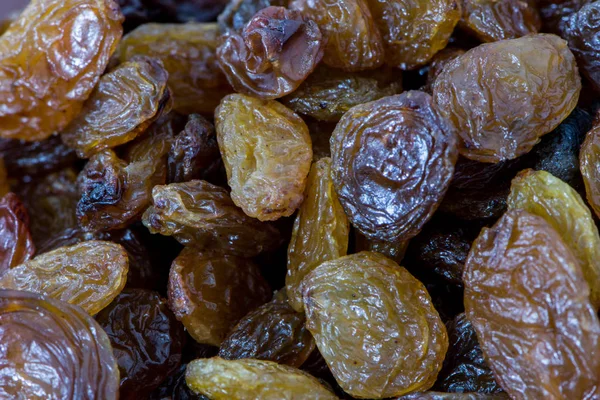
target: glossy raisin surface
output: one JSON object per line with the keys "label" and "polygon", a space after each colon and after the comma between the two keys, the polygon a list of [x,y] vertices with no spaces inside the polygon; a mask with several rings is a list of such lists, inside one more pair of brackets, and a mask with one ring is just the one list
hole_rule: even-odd
{"label": "glossy raisin surface", "polygon": [[197,113],[212,114],[222,98],[232,91],[217,62],[216,51],[218,43],[217,26],[213,23],[163,24],[153,24],[144,24],[126,35],[120,43],[117,53],[117,57],[122,63],[138,56],[148,56],[161,60],[168,75],[168,84],[174,99],[174,110],[183,113]]}
{"label": "glossy raisin surface", "polygon": [[333,122],[339,121],[344,113],[354,106],[377,100],[383,97],[402,93],[402,77],[400,71],[387,67],[359,73],[351,73],[321,65],[302,84],[299,88],[289,95],[282,98],[281,102],[295,112],[312,117],[318,120]]}
{"label": "glossy raisin surface", "polygon": [[331,158],[323,158],[313,164],[308,177],[307,189],[305,193],[306,198],[302,204],[295,220],[290,243],[288,249],[286,283],[287,295],[293,308],[298,311],[303,311],[302,296],[302,281],[306,275],[324,261],[332,260],[347,254],[350,227],[348,219],[337,197],[331,176]]}
{"label": "glossy raisin surface", "polygon": [[103,72],[122,35],[122,15],[116,2],[111,0],[32,0],[23,12],[0,38],[0,137],[33,141],[42,140],[64,129],[77,115]]}
{"label": "glossy raisin surface", "polygon": [[446,47],[451,35],[461,16],[460,4],[455,0],[438,0],[412,1],[402,0],[398,1],[376,0],[367,0],[367,4],[383,37],[386,60],[388,64],[404,70],[414,69],[427,63],[437,52]]}
{"label": "glossy raisin surface", "polygon": [[598,395],[599,388],[597,378],[600,373],[600,360],[594,355],[600,344],[600,323],[589,298],[590,291],[577,260],[560,236],[543,218],[520,210],[509,210],[492,228],[484,229],[474,243],[466,263],[464,276],[466,316],[474,327],[485,357],[500,385],[514,399],[554,397],[561,398],[592,398]]}
{"label": "glossy raisin surface", "polygon": [[240,94],[235,94],[225,97],[217,109],[215,116],[218,143],[226,170],[233,202],[248,215],[263,221],[275,220],[283,216],[290,216],[301,204],[312,157],[311,139],[306,125],[300,117],[283,105],[273,100],[262,100]]}
{"label": "glossy raisin surface", "polygon": [[219,346],[233,326],[250,311],[268,301],[271,295],[269,286],[261,275],[258,266],[249,260],[234,256],[202,253],[193,248],[185,248],[173,263],[170,274],[168,291],[170,308],[197,342]]}
{"label": "glossy raisin surface", "polygon": [[174,237],[182,244],[208,250],[219,250],[247,257],[253,257],[264,251],[273,250],[279,246],[280,240],[278,230],[273,225],[261,222],[247,216],[234,204],[226,190],[204,181],[195,180],[190,182],[173,184],[162,186],[155,186],[153,190],[153,205],[146,210],[143,217],[143,223],[151,232]]}
{"label": "glossy raisin surface", "polygon": [[96,316],[96,320],[108,335],[120,372],[120,380],[119,399],[137,399],[155,389],[163,380],[177,369],[181,360],[184,341],[185,337],[183,327],[168,308],[166,300],[162,299],[156,292],[140,289],[126,289],[117,296],[112,303]]}
{"label": "glossy raisin surface", "polygon": [[29,230],[29,223],[30,219],[24,204],[15,193],[7,193],[0,201],[0,275],[4,274],[8,270],[32,258],[35,252],[35,246]]}
{"label": "glossy raisin surface", "polygon": [[134,139],[143,133],[153,121],[157,119],[166,108],[170,107],[170,94],[167,84],[168,75],[161,62],[151,58],[139,58],[122,64],[101,78],[98,84],[85,104],[81,113],[61,134],[62,140],[70,147],[74,148],[80,158],[89,158],[93,155],[105,149],[109,149],[128,142]]}
{"label": "glossy raisin surface", "polygon": [[110,303],[119,293],[125,285],[128,269],[128,256],[122,246],[109,242],[92,240],[72,246],[63,247],[37,256],[30,261],[26,262],[11,269],[0,277],[0,287],[4,289],[24,290],[42,294],[66,302],[77,305],[92,315],[96,314]]}
{"label": "glossy raisin surface", "polygon": [[[459,137],[459,148],[461,155],[474,160],[493,163],[515,158],[530,151],[542,136],[550,132],[571,113],[578,101],[581,84],[575,60],[565,41],[554,35],[538,34],[521,38],[480,45],[449,63],[435,81],[433,88],[434,102],[443,115],[451,122]],[[543,79],[532,79],[533,75]]]}
{"label": "glossy raisin surface", "polygon": [[296,0],[291,2],[290,8],[299,11],[317,23],[327,42],[322,61],[329,66],[350,71],[359,71],[376,68],[383,64],[385,56],[382,36],[376,24],[365,0]]}
{"label": "glossy raisin surface", "polygon": [[60,301],[32,293],[8,290],[0,290],[0,339],[5,349],[0,355],[0,362],[5,367],[0,370],[0,398],[24,398],[38,400],[74,398],[89,400],[116,400],[118,396],[119,375],[116,361],[108,338],[102,329],[92,318],[79,308]]}
{"label": "glossy raisin surface", "polygon": [[237,32],[241,32],[247,24],[258,11],[271,6],[287,7],[289,2],[288,0],[232,0],[227,5],[218,18],[218,22],[219,30],[221,34],[231,30]]}
{"label": "glossy raisin surface", "polygon": [[[446,330],[424,286],[406,270],[384,256],[374,252],[361,252],[321,264],[306,277],[303,284],[303,296],[308,328],[313,335],[319,349],[335,378],[345,392],[361,398],[385,398],[430,388],[434,383],[443,361],[448,345]],[[373,341],[378,343],[377,347],[372,346]]]}
{"label": "glossy raisin surface", "polygon": [[598,184],[600,177],[600,165],[598,161],[600,158],[600,125],[596,119],[591,130],[586,134],[585,139],[581,148],[580,157],[580,168],[584,183],[588,202],[597,216],[600,216],[600,185]]}
{"label": "glossy raisin surface", "polygon": [[432,59],[429,65],[427,70],[427,74],[426,83],[422,90],[426,92],[431,94],[434,82],[441,73],[444,67],[451,61],[462,55],[467,51],[461,48],[448,46],[436,54]]}
{"label": "glossy raisin surface", "polygon": [[238,92],[263,99],[273,99],[281,97],[294,91],[315,68],[323,56],[325,42],[317,23],[304,17],[300,12],[288,10],[282,7],[268,7],[256,13],[241,32],[229,31],[224,34],[217,50],[217,56],[221,67],[232,87]]}
{"label": "glossy raisin surface", "polygon": [[284,292],[280,299],[275,297],[272,301],[261,306],[243,317],[231,330],[221,345],[218,355],[225,359],[231,360],[248,358],[271,361],[296,367],[300,367],[308,358],[316,346],[312,336],[305,326],[306,319],[303,313],[298,313],[290,305]]}
{"label": "glossy raisin surface", "polygon": [[317,400],[334,400],[338,398],[315,378],[300,370],[287,366],[268,361],[248,359],[238,360],[224,360],[217,357],[210,359],[198,359],[188,364],[186,375],[187,385],[195,392],[207,395],[213,400],[243,400],[250,399],[275,400],[286,400],[306,398]]}
{"label": "glossy raisin surface", "polygon": [[371,238],[389,241],[406,240],[416,235],[438,207],[451,180],[457,156],[456,139],[447,122],[434,107],[430,96],[422,92],[411,91],[354,107],[346,113],[336,127],[331,139],[332,163],[332,175],[337,194],[352,224],[362,233]]}

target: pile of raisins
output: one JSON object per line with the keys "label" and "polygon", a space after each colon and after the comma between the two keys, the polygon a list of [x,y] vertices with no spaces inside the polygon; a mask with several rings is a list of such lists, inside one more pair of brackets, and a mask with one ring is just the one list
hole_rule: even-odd
{"label": "pile of raisins", "polygon": [[20,13],[0,13],[0,399],[279,400],[389,399],[398,400],[600,400],[600,0],[30,0]]}

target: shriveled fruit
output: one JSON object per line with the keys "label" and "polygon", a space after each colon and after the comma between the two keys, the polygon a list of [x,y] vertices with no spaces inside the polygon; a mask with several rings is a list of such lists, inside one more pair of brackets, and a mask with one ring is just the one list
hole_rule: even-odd
{"label": "shriveled fruit", "polygon": [[29,229],[29,216],[24,205],[15,193],[7,193],[0,201],[0,276],[10,269],[32,258],[35,251],[35,247]]}
{"label": "shriveled fruit", "polygon": [[246,25],[258,11],[271,6],[276,6],[287,7],[288,3],[288,0],[232,0],[227,5],[218,18],[218,24],[220,33],[222,34],[230,30],[238,32],[241,32]]}
{"label": "shriveled fruit", "polygon": [[381,34],[375,24],[373,18],[365,0],[293,0],[289,7],[300,12],[317,23],[327,42],[324,52],[323,62],[329,66],[343,69],[347,71],[359,71],[376,68],[382,65],[384,61],[384,48]]}
{"label": "shriveled fruit", "polygon": [[114,0],[32,0],[20,16],[0,38],[0,137],[33,141],[42,140],[62,130],[77,116],[105,69],[122,35],[122,15]]}
{"label": "shriveled fruit", "polygon": [[354,239],[354,252],[369,251],[379,253],[391,259],[397,263],[400,264],[404,257],[410,241],[404,241],[390,242],[373,239],[371,239],[363,235],[359,232],[355,230],[353,233]]}
{"label": "shriveled fruit", "polygon": [[124,62],[141,55],[148,56],[161,60],[168,75],[168,84],[174,98],[174,110],[183,113],[199,113],[212,114],[222,98],[232,91],[224,75],[219,68],[216,56],[217,42],[217,26],[213,23],[161,24],[151,23],[143,25],[126,35],[120,43],[117,55],[119,61]]}
{"label": "shriveled fruit", "polygon": [[175,136],[168,155],[168,172],[167,183],[186,182],[195,179],[209,180],[215,176],[222,167],[222,163],[219,150],[214,127],[209,121],[199,115],[193,114],[188,117],[188,121],[182,131]]}
{"label": "shriveled fruit", "polygon": [[182,326],[168,308],[166,300],[162,299],[156,292],[139,289],[126,289],[117,296],[112,303],[96,316],[96,320],[107,334],[112,346],[120,371],[120,382],[119,399],[138,399],[148,394],[160,384],[163,380],[177,369],[181,360],[185,334]]}
{"label": "shriveled fruit", "polygon": [[283,105],[273,100],[262,100],[240,94],[235,94],[225,97],[216,111],[215,118],[218,143],[226,170],[233,202],[247,214],[262,221],[275,220],[283,216],[290,216],[301,204],[312,157],[311,139],[306,125],[299,116]]}
{"label": "shriveled fruit", "polygon": [[426,92],[431,94],[434,82],[441,73],[444,67],[451,61],[463,55],[467,51],[463,49],[456,47],[450,47],[450,46],[443,49],[439,52],[432,58],[431,62],[428,67],[426,84],[422,90]]}
{"label": "shriveled fruit", "polygon": [[24,290],[38,293],[79,306],[92,315],[96,314],[110,303],[124,287],[128,270],[128,257],[122,246],[109,242],[93,240],[72,246],[63,247],[37,256],[32,260],[11,269],[0,277],[0,288],[7,289]]}
{"label": "shriveled fruit", "polygon": [[490,42],[507,39],[512,39],[536,33],[541,29],[541,19],[538,11],[532,1],[526,0],[460,0],[462,5],[462,16],[459,26],[473,34],[479,39],[484,42]]}
{"label": "shriveled fruit", "polygon": [[477,339],[476,332],[463,312],[447,324],[450,347],[434,388],[444,392],[463,393],[475,392],[482,393],[503,393],[502,389],[495,380],[492,372],[485,360]]}
{"label": "shriveled fruit", "polygon": [[290,242],[288,248],[286,283],[287,295],[293,308],[300,313],[303,309],[302,296],[302,281],[306,275],[324,261],[336,259],[346,254],[348,247],[349,227],[349,221],[338,199],[334,189],[331,177],[331,158],[323,158],[313,164],[309,174],[305,199],[301,206],[295,221]]}
{"label": "shriveled fruit", "polygon": [[248,259],[227,255],[202,253],[193,248],[185,248],[173,263],[170,274],[168,291],[170,308],[184,325],[192,337],[198,342],[219,346],[231,328],[248,312],[268,301],[270,296],[270,288],[260,273],[258,266]]}
{"label": "shriveled fruit", "polygon": [[102,77],[88,100],[85,104],[81,113],[61,134],[62,140],[70,147],[75,149],[80,158],[88,158],[105,149],[109,149],[127,143],[143,133],[162,113],[170,108],[171,102],[170,92],[167,83],[168,74],[159,60],[146,57],[140,57],[124,63]]}
{"label": "shriveled fruit", "polygon": [[492,228],[484,229],[474,243],[466,263],[464,276],[466,315],[473,325],[485,357],[497,380],[513,399],[546,398],[590,399],[599,396],[600,359],[596,356],[600,343],[600,323],[589,298],[590,291],[577,260],[556,231],[541,217],[519,210],[509,210]]}
{"label": "shriveled fruit", "polygon": [[100,326],[88,315],[79,308],[60,301],[32,293],[8,290],[0,290],[0,341],[3,345],[3,350],[0,354],[0,364],[4,366],[0,371],[0,397],[8,399],[18,399],[45,400],[52,399],[115,400],[118,396],[119,373],[109,340]]}
{"label": "shriveled fruit", "polygon": [[509,209],[522,209],[543,218],[559,233],[565,244],[569,246],[580,265],[586,280],[590,288],[590,300],[596,309],[600,308],[600,237],[591,212],[577,192],[566,183],[544,171],[524,170],[512,182],[511,191],[507,201]]}
{"label": "shriveled fruit", "polygon": [[294,111],[314,118],[319,120],[335,122],[339,121],[343,114],[354,106],[379,99],[383,97],[402,93],[402,77],[399,71],[386,67],[360,73],[351,73],[321,65],[300,86],[297,90],[281,99],[282,103]]}
{"label": "shriveled fruit", "polygon": [[339,399],[315,378],[308,374],[295,368],[268,361],[248,359],[236,360],[226,360],[217,357],[209,359],[198,359],[189,363],[186,372],[186,383],[194,392],[208,396],[212,400],[246,400],[250,399],[279,400],[308,399],[315,400],[335,400]]}
{"label": "shriveled fruit", "polygon": [[283,299],[277,297],[244,316],[231,330],[221,345],[218,355],[223,358],[229,360],[249,358],[272,361],[294,367],[300,367],[308,358],[316,346],[312,337],[305,326],[305,317],[303,313],[298,313],[290,306],[284,292]]}
{"label": "shriveled fruit", "polygon": [[[151,197],[153,186],[166,183],[167,167],[167,155],[171,148],[172,132],[168,126],[168,121],[159,121],[151,127],[149,132],[128,147],[123,159],[118,158],[113,150],[105,150],[93,156],[78,177],[78,185],[81,196],[77,205],[77,215],[80,225],[88,230],[106,230],[123,228],[138,219],[151,202]],[[167,128],[163,129],[163,123],[167,124]]]}
{"label": "shriveled fruit", "polygon": [[508,159],[513,159],[530,151],[543,135],[550,132],[571,113],[578,101],[581,84],[575,60],[565,41],[555,35],[539,34],[516,39],[507,40],[481,45],[449,63],[435,81],[433,89],[434,102],[443,115],[451,122],[459,136],[459,148],[461,155],[474,160],[493,163]]}
{"label": "shriveled fruit", "polygon": [[232,87],[238,92],[264,99],[275,99],[293,92],[314,69],[321,60],[324,51],[325,41],[316,23],[304,17],[297,11],[288,10],[283,7],[269,7],[257,12],[241,32],[227,31],[221,39],[217,52],[217,56],[221,67]]}
{"label": "shriveled fruit", "polygon": [[579,10],[568,17],[561,31],[561,36],[565,38],[569,43],[569,47],[574,54],[577,60],[582,73],[586,76],[597,92],[600,88],[600,57],[598,54],[600,47],[597,37],[600,26],[600,19],[597,17],[600,12],[600,4],[596,1],[586,5]]}
{"label": "shriveled fruit", "polygon": [[455,0],[394,1],[380,0],[366,0],[384,41],[386,63],[404,70],[412,69],[426,64],[435,54],[446,46],[461,16],[460,4]]}
{"label": "shriveled fruit", "polygon": [[76,184],[77,174],[73,168],[67,168],[57,172],[35,179],[28,183],[20,183],[16,188],[26,207],[30,216],[30,230],[35,243],[39,244],[55,236],[60,232],[77,226],[76,211],[76,204],[79,197]]}
{"label": "shriveled fruit", "polygon": [[226,190],[204,181],[196,180],[184,183],[171,184],[164,186],[155,186],[152,191],[153,205],[146,210],[143,217],[143,223],[151,232],[174,237],[182,244],[195,247],[202,250],[216,250],[247,257],[253,257],[264,251],[272,250],[278,247],[281,239],[278,231],[274,226],[267,223],[262,223],[246,215],[234,205]]}
{"label": "shriveled fruit", "polygon": [[594,1],[595,0],[535,0],[539,9],[543,24],[544,31],[560,34],[563,28],[568,22],[569,17],[584,6]]}
{"label": "shriveled fruit", "polygon": [[353,226],[370,238],[388,241],[406,240],[416,235],[438,207],[447,189],[453,174],[457,156],[456,139],[447,122],[434,107],[430,96],[422,92],[411,91],[354,107],[344,115],[336,127],[331,139],[332,163],[332,176],[337,194]]}
{"label": "shriveled fruit", "polygon": [[600,216],[600,126],[599,121],[595,121],[592,129],[587,134],[580,151],[580,168],[584,183],[588,202],[597,216]]}
{"label": "shriveled fruit", "polygon": [[72,165],[78,159],[74,151],[62,143],[59,136],[53,136],[45,140],[34,142],[29,142],[21,140],[5,139],[0,139],[0,156],[4,158],[4,161],[13,178],[20,178],[24,176],[37,176],[49,173]]}
{"label": "shriveled fruit", "polygon": [[448,345],[446,330],[424,286],[407,271],[391,260],[377,253],[361,252],[321,264],[304,279],[303,297],[308,329],[313,335],[319,349],[335,378],[345,392],[361,398],[383,398],[397,396],[414,391],[425,390],[432,386],[441,367]]}

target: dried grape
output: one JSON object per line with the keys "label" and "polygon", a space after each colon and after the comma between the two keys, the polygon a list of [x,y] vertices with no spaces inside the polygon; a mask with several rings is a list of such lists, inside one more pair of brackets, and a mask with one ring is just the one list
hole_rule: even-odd
{"label": "dried grape", "polygon": [[115,358],[112,353],[110,342],[102,329],[93,319],[78,307],[33,293],[8,290],[0,290],[0,340],[3,350],[0,356],[0,397],[7,399],[53,400],[66,399],[99,400],[116,400],[118,396],[119,375]]}
{"label": "dried grape", "polygon": [[218,22],[219,30],[221,34],[231,30],[237,32],[241,32],[247,24],[258,11],[271,6],[276,6],[287,7],[289,2],[288,0],[231,0],[218,18]]}
{"label": "dried grape", "polygon": [[63,144],[59,136],[53,136],[42,141],[30,142],[21,140],[5,139],[0,139],[0,154],[4,159],[7,169],[10,171],[13,178],[21,178],[25,176],[39,176],[71,166],[77,159],[75,152],[67,146]]}
{"label": "dried grape", "polygon": [[15,193],[7,193],[0,201],[0,276],[10,269],[32,258],[35,252],[35,246],[29,230],[29,216],[24,205]]}
{"label": "dried grape", "polygon": [[312,147],[308,129],[302,119],[285,106],[273,100],[262,100],[239,94],[235,94],[225,97],[216,111],[215,118],[218,143],[226,170],[233,202],[248,215],[263,221],[275,220],[283,216],[290,216],[301,204],[312,157]]}
{"label": "dried grape", "polygon": [[459,136],[459,148],[461,155],[474,160],[493,163],[515,158],[530,151],[540,138],[554,129],[569,115],[576,105],[581,88],[581,84],[575,60],[565,41],[554,35],[538,34],[517,39],[507,40],[480,45],[449,63],[435,81],[433,88],[434,102],[443,115],[450,121]]}
{"label": "dried grape", "polygon": [[416,235],[438,207],[449,185],[457,158],[456,139],[448,124],[434,107],[430,96],[422,92],[411,91],[354,107],[344,115],[336,127],[331,139],[332,163],[332,176],[337,194],[352,224],[367,237],[387,241],[407,240]]}
{"label": "dried grape", "polygon": [[70,147],[75,149],[79,157],[88,158],[104,149],[110,149],[128,142],[139,136],[164,112],[168,111],[171,105],[170,91],[167,85],[168,74],[160,61],[145,57],[140,57],[124,63],[102,77],[88,100],[84,105],[82,112],[61,134],[62,140]]}
{"label": "dried grape", "polygon": [[381,254],[370,252],[362,252],[330,261],[324,262],[309,274],[304,281],[303,297],[307,321],[307,327],[314,337],[318,347],[339,385],[351,395],[363,398],[383,398],[397,396],[414,391],[425,390],[432,386],[441,367],[448,345],[446,330],[424,286],[406,270]]}
{"label": "dried grape", "polygon": [[63,247],[37,256],[32,260],[11,269],[0,277],[0,288],[5,289],[24,290],[37,293],[79,306],[92,315],[96,314],[110,303],[124,287],[128,270],[128,257],[122,246],[108,242],[94,240],[71,246]]}
{"label": "dried grape", "polygon": [[33,141],[42,140],[62,130],[77,116],[105,69],[112,54],[121,38],[123,17],[116,2],[112,0],[32,0],[23,12],[0,38],[0,137]]}

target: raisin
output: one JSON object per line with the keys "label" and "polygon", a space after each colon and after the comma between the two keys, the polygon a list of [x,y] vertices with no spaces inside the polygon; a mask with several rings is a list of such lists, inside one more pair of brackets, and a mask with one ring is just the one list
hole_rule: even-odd
{"label": "raisin", "polygon": [[250,399],[273,400],[280,400],[285,393],[285,398],[320,400],[337,400],[337,397],[324,386],[315,378],[304,372],[289,366],[279,364],[269,361],[248,359],[236,360],[226,360],[216,357],[209,359],[200,359],[192,361],[188,366],[186,372],[186,383],[194,392],[204,394],[212,400],[245,400]]}
{"label": "raisin", "polygon": [[286,284],[287,293],[292,307],[299,312],[303,310],[302,297],[302,281],[304,277],[320,264],[325,261],[335,259],[345,255],[348,249],[349,221],[336,195],[331,177],[331,158],[322,158],[313,165],[309,174],[305,199],[297,215],[288,249]]}
{"label": "raisin", "polygon": [[245,314],[268,301],[270,296],[269,286],[261,275],[258,266],[249,260],[234,256],[204,253],[192,248],[185,248],[173,263],[170,274],[168,291],[170,307],[194,339],[199,342],[219,346],[230,330]]}
{"label": "raisin", "polygon": [[600,345],[600,323],[589,298],[590,291],[576,258],[557,232],[541,217],[519,210],[510,210],[491,228],[483,230],[473,245],[466,263],[464,276],[465,292],[464,300],[467,317],[474,327],[485,357],[501,386],[514,399],[541,398],[592,398],[598,396],[598,377],[600,373],[600,360],[595,354]]}
{"label": "raisin", "polygon": [[10,269],[32,258],[35,252],[35,246],[29,230],[29,216],[24,205],[16,194],[12,193],[7,193],[0,201],[0,276]]}
{"label": "raisin", "polygon": [[600,157],[600,125],[598,120],[596,120],[591,130],[587,133],[580,151],[580,168],[584,183],[588,202],[596,215],[600,217],[600,185],[597,183],[600,182],[600,164],[598,160]]}
{"label": "raisin", "polygon": [[396,1],[378,0],[366,0],[383,38],[386,60],[388,64],[404,70],[409,70],[427,64],[436,53],[446,47],[451,35],[461,16],[460,4],[455,0]]}
{"label": "raisin", "polygon": [[78,185],[81,196],[77,205],[77,215],[80,225],[88,230],[101,230],[122,229],[140,218],[145,209],[150,205],[153,186],[166,183],[167,167],[167,155],[171,148],[172,134],[167,118],[156,123],[150,128],[150,132],[128,146],[123,159],[118,158],[113,150],[105,150],[93,156],[80,174],[78,180]]}
{"label": "raisin", "polygon": [[600,56],[596,55],[600,49],[600,45],[598,44],[597,33],[600,28],[600,21],[597,16],[600,11],[600,3],[595,2],[586,5],[574,14],[570,15],[566,21],[562,30],[562,36],[569,42],[569,47],[577,59],[580,70],[592,85],[596,91],[600,90]]}
{"label": "raisin", "polygon": [[128,142],[140,135],[164,112],[170,108],[170,93],[167,83],[168,74],[160,61],[151,58],[139,57],[129,62],[125,62],[101,78],[98,84],[85,104],[81,113],[61,134],[62,140],[70,147],[75,149],[79,157],[88,158],[105,149],[109,149]]}
{"label": "raisin", "polygon": [[313,20],[318,24],[327,42],[324,52],[323,61],[326,65],[348,71],[359,71],[376,68],[383,64],[385,55],[382,37],[374,22],[373,18],[365,0],[295,0],[290,4],[290,8],[299,11],[304,15]]}
{"label": "raisin", "polygon": [[96,316],[96,320],[107,334],[112,346],[119,368],[120,380],[119,399],[138,399],[148,394],[160,384],[167,376],[176,371],[181,359],[183,346],[185,337],[183,327],[168,308],[166,300],[162,299],[156,292],[139,289],[126,289],[115,298],[113,302]]}
{"label": "raisin", "polygon": [[522,209],[543,218],[559,233],[565,244],[569,246],[578,261],[587,282],[590,287],[590,301],[596,308],[600,308],[600,237],[591,213],[577,192],[566,183],[544,171],[523,170],[512,182],[511,191],[507,201],[509,209]]}
{"label": "raisin", "polygon": [[37,256],[32,260],[12,268],[0,277],[0,288],[6,289],[25,290],[38,293],[80,306],[91,315],[96,314],[110,303],[124,287],[128,270],[128,257],[122,246],[108,242],[92,240],[72,246],[63,247]]}
{"label": "raisin", "polygon": [[296,367],[300,367],[308,358],[316,346],[310,333],[305,326],[305,315],[297,312],[289,305],[287,298],[284,292],[283,299],[275,298],[270,302],[263,305],[243,317],[231,330],[221,345],[218,355],[223,358],[230,360],[248,358],[271,361]]}
{"label": "raisin", "polygon": [[354,239],[354,252],[369,251],[379,253],[391,259],[397,263],[400,264],[404,258],[410,241],[402,241],[390,242],[379,240],[369,238],[363,235],[359,231],[355,230],[353,231]]}
{"label": "raisin", "polygon": [[508,39],[512,39],[532,34],[538,33],[541,27],[541,19],[537,8],[528,0],[505,0],[501,1],[493,0],[461,0],[463,14],[459,26],[464,29],[473,34],[479,39],[484,42],[491,42]]}
{"label": "raisin", "polygon": [[70,166],[78,159],[74,151],[62,143],[59,136],[53,136],[45,140],[34,142],[29,142],[21,140],[4,139],[0,139],[0,156],[3,157],[7,168],[11,173],[11,177],[16,178],[21,178],[25,176],[37,176],[44,175]]}
{"label": "raisin", "polygon": [[220,40],[220,44],[217,50],[217,57],[223,71],[232,87],[238,92],[264,99],[273,99],[281,97],[294,91],[316,67],[323,55],[325,41],[316,23],[304,17],[297,11],[291,11],[281,7],[269,7],[257,12],[241,33],[228,30]]}
{"label": "raisin", "polygon": [[457,156],[455,136],[447,123],[438,113],[434,107],[430,96],[422,92],[411,91],[354,107],[344,115],[336,127],[331,140],[332,162],[332,173],[334,185],[342,205],[354,227],[369,238],[393,242],[407,240],[415,236],[437,208],[445,193],[452,177]]}
{"label": "raisin", "polygon": [[320,264],[303,281],[303,296],[308,328],[313,335],[320,351],[340,386],[349,394],[363,398],[383,398],[401,395],[415,390],[425,390],[432,386],[441,367],[448,345],[446,330],[424,286],[406,270],[384,256],[374,252],[362,252]]}
{"label": "raisin", "polygon": [[444,67],[451,61],[463,55],[467,51],[463,49],[456,47],[446,47],[435,55],[432,59],[428,67],[427,72],[427,78],[426,83],[422,90],[430,94],[432,93],[433,85],[438,76],[440,75]]}
{"label": "raisin", "polygon": [[434,388],[444,392],[465,393],[473,392],[491,394],[504,392],[495,380],[492,372],[484,359],[482,351],[479,345],[475,331],[470,321],[466,318],[465,314],[461,313],[447,324],[449,340],[449,350]]}
{"label": "raisin", "polygon": [[300,117],[283,105],[273,100],[262,100],[239,94],[233,94],[224,98],[217,110],[215,116],[218,143],[226,170],[233,202],[248,215],[263,221],[275,220],[283,216],[290,216],[301,204],[312,157],[311,141],[307,126]]}
{"label": "raisin", "polygon": [[38,246],[63,231],[77,226],[76,207],[78,196],[76,181],[78,176],[73,168],[67,168],[36,179],[27,184],[20,184],[18,190],[30,216],[30,230],[34,241]]}
{"label": "raisin", "polygon": [[0,137],[33,141],[42,140],[62,130],[77,116],[102,74],[122,35],[122,17],[118,5],[112,0],[32,0],[23,12],[0,38]]}
{"label": "raisin", "polygon": [[194,113],[212,114],[222,98],[231,92],[228,82],[218,66],[216,54],[218,36],[216,24],[196,23],[186,24],[144,24],[125,36],[121,42],[116,56],[119,61],[126,62],[137,56],[148,56],[161,60],[168,75],[168,84],[174,98],[174,110],[185,114]]}
{"label": "raisin", "polygon": [[0,355],[0,363],[3,367],[0,371],[0,397],[10,399],[79,399],[88,400],[97,399],[108,400],[117,398],[119,377],[116,361],[112,353],[110,342],[101,327],[88,315],[79,308],[60,301],[32,293],[8,290],[0,290],[0,341],[3,345],[3,350]]}
{"label": "raisin", "polygon": [[543,23],[543,30],[557,34],[562,33],[564,27],[568,22],[569,17],[584,6],[594,1],[595,0],[533,0],[537,3]]}
{"label": "raisin", "polygon": [[388,67],[380,68],[375,70],[358,73],[351,73],[321,65],[300,86],[297,90],[281,99],[282,103],[296,112],[319,120],[333,122],[339,121],[344,113],[354,106],[376,100],[402,92],[402,78],[400,72]]}
{"label": "raisin", "polygon": [[184,183],[171,184],[164,186],[155,186],[152,192],[153,200],[153,205],[146,210],[143,217],[143,223],[151,232],[174,237],[182,244],[208,250],[218,250],[246,257],[253,257],[264,251],[276,250],[280,243],[279,233],[276,227],[267,223],[262,223],[245,215],[242,211],[234,205],[226,190],[204,181],[192,181]]}
{"label": "raisin", "polygon": [[231,30],[235,32],[241,32],[247,24],[258,11],[271,6],[287,7],[288,3],[288,0],[231,0],[228,4],[218,18],[218,25],[220,33],[222,34]]}
{"label": "raisin", "polygon": [[565,41],[554,35],[538,34],[521,38],[480,45],[448,64],[436,80],[433,89],[434,102],[444,116],[451,122],[459,136],[459,150],[462,155],[473,160],[494,163],[507,159],[512,159],[529,152],[542,136],[556,128],[571,112],[577,104],[581,84],[575,60]]}
{"label": "raisin", "polygon": [[216,137],[214,126],[202,116],[193,114],[189,116],[188,120],[183,130],[175,136],[168,155],[168,170],[167,183],[185,182],[197,179],[213,181],[217,178],[222,168],[222,162]]}

